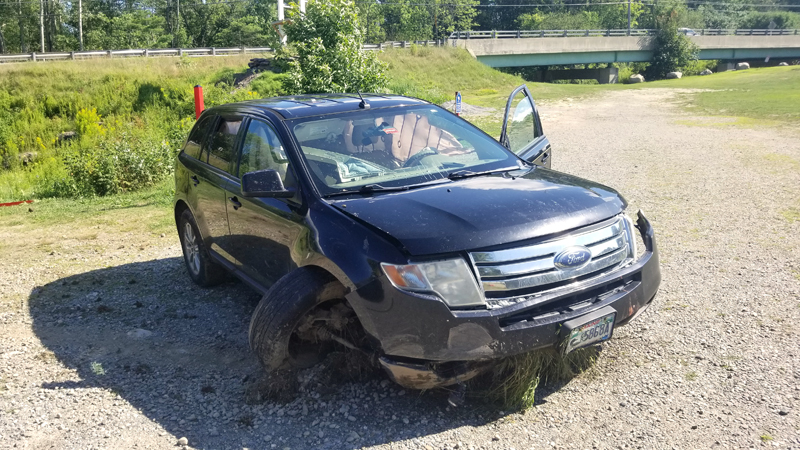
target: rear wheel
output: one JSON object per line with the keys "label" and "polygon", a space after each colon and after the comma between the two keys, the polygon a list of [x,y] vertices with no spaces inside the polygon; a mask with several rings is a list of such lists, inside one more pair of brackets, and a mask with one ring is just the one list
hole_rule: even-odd
{"label": "rear wheel", "polygon": [[186,208],[179,217],[178,224],[178,230],[186,266],[190,276],[195,283],[204,287],[210,287],[218,284],[225,280],[226,273],[224,269],[213,261],[210,256],[200,234],[194,218],[190,210]]}

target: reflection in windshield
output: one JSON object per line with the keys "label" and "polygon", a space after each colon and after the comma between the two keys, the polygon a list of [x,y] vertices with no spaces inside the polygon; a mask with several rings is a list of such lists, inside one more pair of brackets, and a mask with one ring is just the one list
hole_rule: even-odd
{"label": "reflection in windshield", "polygon": [[483,171],[517,165],[518,160],[498,143],[463,120],[433,105],[387,108],[293,120],[290,125],[311,172],[313,180],[323,194],[357,190],[366,184],[379,184],[386,187],[406,186],[444,178],[450,173],[457,170]]}

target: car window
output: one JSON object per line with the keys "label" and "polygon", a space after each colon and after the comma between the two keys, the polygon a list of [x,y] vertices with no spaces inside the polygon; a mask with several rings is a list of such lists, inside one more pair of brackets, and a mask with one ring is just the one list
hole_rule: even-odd
{"label": "car window", "polygon": [[312,179],[323,195],[354,190],[368,184],[378,184],[383,187],[394,187],[427,182],[445,178],[452,172],[464,170],[483,171],[516,166],[522,162],[496,141],[464,120],[434,105],[425,105],[375,109],[298,119],[288,122],[312,175]]}
{"label": "car window", "polygon": [[230,120],[222,117],[218,122],[210,139],[208,147],[208,164],[230,173],[232,162],[235,156],[234,149],[238,132],[242,122],[242,119]]}
{"label": "car window", "polygon": [[240,177],[246,173],[264,169],[271,169],[278,170],[285,182],[289,162],[282,144],[275,130],[268,124],[262,121],[253,119],[249,124],[245,135],[240,157],[238,175]]}
{"label": "car window", "polygon": [[522,92],[518,95],[519,101],[510,109],[506,130],[508,139],[509,147],[514,153],[519,153],[529,147],[532,141],[541,136],[541,132],[535,119],[534,107],[529,97]]}
{"label": "car window", "polygon": [[207,136],[209,128],[213,121],[213,116],[204,116],[195,124],[190,133],[185,146],[184,147],[184,153],[195,158],[199,158],[200,153],[204,138]]}

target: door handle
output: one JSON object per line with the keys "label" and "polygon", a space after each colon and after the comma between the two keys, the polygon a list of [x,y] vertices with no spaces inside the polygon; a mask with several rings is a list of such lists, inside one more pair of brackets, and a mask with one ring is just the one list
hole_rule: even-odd
{"label": "door handle", "polygon": [[238,210],[242,205],[242,203],[238,201],[238,198],[234,196],[235,197],[229,197],[228,200],[232,203],[234,210]]}
{"label": "door handle", "polygon": [[191,179],[193,183],[194,186],[197,186],[199,184],[199,180],[197,176],[192,176]]}
{"label": "door handle", "polygon": [[549,159],[549,153],[545,152],[542,157],[541,162],[542,164],[546,164],[548,159]]}

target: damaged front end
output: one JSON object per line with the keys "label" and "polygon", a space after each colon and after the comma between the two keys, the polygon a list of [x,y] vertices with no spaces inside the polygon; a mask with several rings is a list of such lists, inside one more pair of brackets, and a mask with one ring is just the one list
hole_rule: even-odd
{"label": "damaged front end", "polygon": [[421,390],[425,390],[444,387],[462,383],[482,373],[493,366],[498,361],[466,361],[432,362],[392,359],[386,356],[381,356],[378,361],[392,380],[404,388]]}

